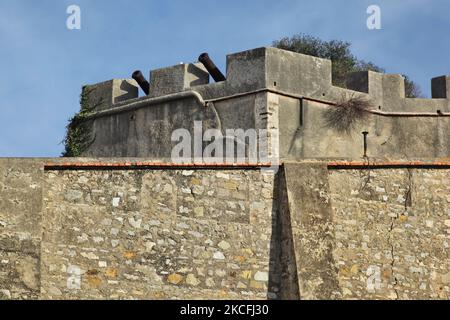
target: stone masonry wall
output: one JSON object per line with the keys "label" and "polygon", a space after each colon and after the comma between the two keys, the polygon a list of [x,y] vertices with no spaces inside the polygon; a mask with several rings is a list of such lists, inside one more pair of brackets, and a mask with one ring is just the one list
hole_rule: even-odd
{"label": "stone masonry wall", "polygon": [[329,177],[330,191],[330,201],[333,211],[335,242],[333,255],[338,273],[338,279],[344,298],[385,299],[450,299],[450,174],[449,170],[391,169],[381,170],[348,170],[330,171]]}
{"label": "stone masonry wall", "polygon": [[213,171],[207,170],[191,171],[171,170],[139,171],[50,171],[46,173],[47,187],[44,194],[45,210],[44,233],[42,247],[42,298],[136,298],[143,299],[166,298],[267,298],[268,287],[271,231],[272,227],[272,204],[273,176],[262,175],[257,171]]}
{"label": "stone masonry wall", "polygon": [[40,249],[41,241],[40,222],[42,218],[42,202],[43,168],[41,162],[28,159],[0,159],[0,299],[38,299],[40,292]]}
{"label": "stone masonry wall", "polygon": [[0,159],[0,299],[328,299],[448,299],[450,295],[450,257],[448,248],[450,237],[450,171],[446,169],[359,169],[345,170],[329,169],[326,162],[305,162],[285,163],[277,175],[255,168],[232,168],[183,170],[179,169],[113,169],[106,167],[86,169],[43,170],[44,159]]}

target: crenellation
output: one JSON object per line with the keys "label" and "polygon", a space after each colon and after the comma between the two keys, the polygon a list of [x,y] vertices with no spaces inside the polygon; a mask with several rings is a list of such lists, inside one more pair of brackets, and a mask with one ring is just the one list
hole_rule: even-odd
{"label": "crenellation", "polygon": [[285,92],[296,94],[301,96],[322,97],[322,93],[332,86],[332,82],[331,71],[332,65],[330,60],[292,52],[275,48],[266,48],[266,87],[276,89]]}
{"label": "crenellation", "polygon": [[[263,47],[227,55],[226,81],[209,82],[209,74],[201,63],[182,64],[150,71],[150,95],[137,99],[137,83],[126,80],[113,80],[92,86],[96,90],[88,95],[90,104],[97,105],[101,97],[103,102],[96,110],[120,107],[120,112],[110,114],[92,121],[92,136],[97,137],[83,154],[91,156],[146,156],[170,158],[173,145],[170,140],[170,135],[173,130],[180,128],[193,132],[194,120],[202,120],[205,128],[218,129],[224,132],[228,129],[246,129],[268,130],[278,128],[279,132],[280,158],[350,157],[359,158],[362,154],[360,144],[360,132],[369,131],[369,156],[384,157],[426,157],[431,155],[450,156],[449,120],[450,106],[448,95],[448,76],[435,78],[432,82],[433,99],[415,98],[405,98],[405,78],[398,74],[386,74],[370,71],[357,72],[348,76],[346,89],[332,85],[332,62],[328,60],[274,48]],[[371,107],[363,121],[358,121],[349,135],[326,126],[325,115],[335,104],[358,96],[368,101]],[[406,149],[398,146],[399,141],[428,141],[432,139],[437,144],[423,143],[411,145]],[[175,94],[192,91],[197,96],[187,99]],[[132,89],[126,94],[116,88],[130,83]],[[152,98],[168,97],[167,101],[158,103]],[[133,108],[137,102],[140,109]],[[426,125],[417,127],[418,122]]]}
{"label": "crenellation", "polygon": [[377,107],[383,105],[383,80],[384,74],[372,71],[361,71],[359,72],[355,72],[350,74],[346,80],[346,89],[352,90],[368,94],[368,95]]}
{"label": "crenellation", "polygon": [[250,91],[266,87],[266,48],[258,48],[256,49],[227,55],[226,62],[226,85],[230,87],[234,93]]}
{"label": "crenellation", "polygon": [[209,75],[204,66],[199,63],[191,63],[187,64],[180,64],[165,68],[152,70],[150,73],[150,97],[157,97],[192,89],[196,86],[207,84],[209,83]]}
{"label": "crenellation", "polygon": [[[227,55],[226,64],[226,80],[218,83],[210,83],[208,72],[201,63],[183,63],[169,67],[152,70],[150,74],[150,97],[158,97],[188,90],[195,90],[200,92],[205,99],[218,98],[263,89],[277,90],[291,94],[319,99],[327,98],[333,101],[339,98],[334,92],[343,92],[347,95],[352,95],[356,92],[366,93],[368,98],[378,104],[383,104],[382,108],[386,111],[405,111],[400,102],[405,99],[405,90],[404,77],[399,74],[385,74],[372,71],[361,71],[349,75],[346,84],[348,91],[343,91],[333,85],[331,74],[332,62],[329,60],[269,47],[262,47],[254,49]],[[115,79],[90,86],[99,92],[90,97],[94,104],[98,103],[100,97],[104,100],[100,110],[117,103],[136,98],[137,83],[133,80],[125,80]],[[432,99],[426,99],[432,101],[436,99],[448,99],[449,83],[450,76],[440,76],[432,79]]]}
{"label": "crenellation", "polygon": [[396,111],[396,106],[390,104],[394,104],[401,99],[405,99],[405,88],[404,77],[399,74],[383,74],[382,78],[383,100],[383,104],[385,104],[389,111]]}
{"label": "crenellation", "polygon": [[138,97],[138,86],[135,80],[131,79],[114,79],[107,81],[91,85],[87,85],[83,88],[83,92],[86,96],[88,106],[92,108],[96,111],[102,111],[111,108],[115,104],[133,99]]}

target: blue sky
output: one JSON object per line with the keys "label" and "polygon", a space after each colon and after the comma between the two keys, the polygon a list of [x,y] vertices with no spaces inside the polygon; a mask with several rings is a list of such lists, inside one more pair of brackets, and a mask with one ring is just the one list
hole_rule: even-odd
{"label": "blue sky", "polygon": [[[67,120],[79,109],[78,100],[81,86],[115,78],[129,77],[133,70],[140,69],[147,75],[149,70],[184,62],[194,62],[201,52],[207,51],[220,67],[224,71],[226,54],[271,44],[273,40],[298,33],[307,33],[327,40],[334,39],[349,41],[357,57],[380,65],[390,73],[405,73],[420,84],[424,93],[429,96],[431,77],[450,74],[450,18],[450,1],[444,0],[350,0],[319,0],[311,1],[289,0],[191,1],[173,0],[160,1],[144,0],[0,0],[0,157],[60,156],[63,146],[59,143],[63,139]],[[82,30],[67,30],[66,25],[66,8],[73,3],[81,7]],[[382,30],[368,30],[366,26],[367,7],[372,4],[380,5],[382,24]]]}

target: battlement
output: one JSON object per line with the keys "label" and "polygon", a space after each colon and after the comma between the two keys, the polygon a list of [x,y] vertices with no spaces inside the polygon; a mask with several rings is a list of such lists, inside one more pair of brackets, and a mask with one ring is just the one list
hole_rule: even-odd
{"label": "battlement", "polygon": [[[414,104],[421,103],[420,110],[428,109],[433,110],[439,108],[446,110],[450,96],[450,76],[441,76],[431,79],[432,99],[421,99],[405,98],[405,87],[403,75],[397,74],[387,74],[370,71],[357,72],[350,75],[346,82],[347,89],[340,88],[332,85],[332,62],[329,60],[270,47],[264,47],[227,55],[226,81],[211,84],[208,72],[201,63],[194,63],[180,64],[150,71],[150,97],[157,97],[189,90],[196,90],[207,99],[212,99],[266,88],[312,98],[333,100],[343,94],[354,94],[355,91],[364,94],[370,99],[382,105],[383,109],[393,111],[404,111],[405,107],[410,107],[415,110]],[[115,79],[92,86],[98,87],[106,101],[110,102],[109,107],[113,107],[118,102],[122,105],[124,101],[138,98],[138,85],[133,79]]]}
{"label": "battlement", "polygon": [[[279,153],[281,158],[361,158],[362,131],[369,132],[368,155],[379,157],[450,157],[450,76],[441,76],[432,79],[432,99],[406,98],[404,78],[398,74],[386,74],[369,71],[352,73],[347,80],[347,89],[332,85],[332,62],[329,60],[269,47],[264,47],[227,55],[226,80],[213,83],[206,68],[200,63],[180,64],[150,71],[149,95],[138,97],[138,82],[128,79],[116,79],[86,87],[87,102],[97,112],[91,116],[93,143],[83,155],[94,156],[147,156],[159,158],[170,158],[170,152],[174,145],[171,141],[171,134],[174,130],[183,128],[193,132],[193,121],[202,121],[205,129],[217,129],[223,132],[227,129],[274,129],[279,131]],[[344,133],[326,124],[327,113],[339,102],[353,97],[361,97],[370,102],[369,116]]]}

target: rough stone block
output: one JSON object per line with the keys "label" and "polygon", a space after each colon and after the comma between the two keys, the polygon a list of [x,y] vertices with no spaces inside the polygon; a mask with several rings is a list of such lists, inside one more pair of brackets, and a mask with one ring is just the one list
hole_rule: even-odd
{"label": "rough stone block", "polygon": [[188,64],[183,64],[175,65],[171,67],[152,70],[150,74],[150,96],[155,97],[183,91],[192,87],[209,83],[209,74],[202,64],[198,63],[192,63]]}

